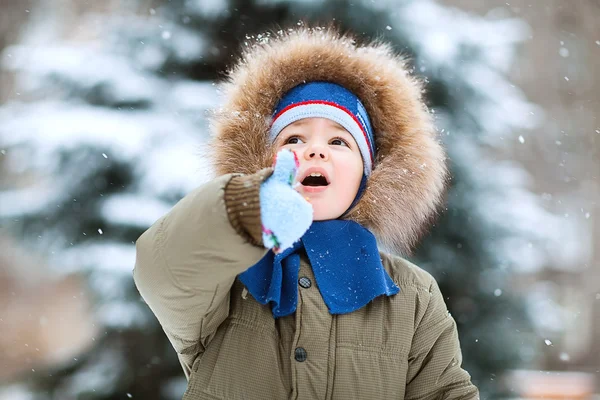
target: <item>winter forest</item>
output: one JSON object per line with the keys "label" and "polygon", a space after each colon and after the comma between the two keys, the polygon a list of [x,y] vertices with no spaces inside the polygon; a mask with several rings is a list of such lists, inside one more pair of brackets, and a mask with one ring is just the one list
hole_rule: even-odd
{"label": "winter forest", "polygon": [[222,101],[218,82],[243,47],[295,26],[337,26],[364,39],[383,39],[411,60],[412,73],[425,79],[427,103],[448,156],[451,178],[442,213],[409,259],[436,277],[459,332],[464,365],[484,399],[600,399],[600,91],[600,4],[593,0],[567,1],[385,0],[115,0],[102,2],[40,0],[0,1],[0,400],[52,400],[181,399],[187,383],[177,356],[156,319],[137,291],[132,278],[136,239],[181,198],[214,176],[204,146],[211,135],[207,117]]}

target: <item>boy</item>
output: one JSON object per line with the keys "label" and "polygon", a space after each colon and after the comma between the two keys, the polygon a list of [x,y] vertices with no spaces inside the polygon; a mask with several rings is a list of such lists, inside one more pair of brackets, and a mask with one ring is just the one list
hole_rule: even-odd
{"label": "boy", "polygon": [[[226,104],[213,118],[213,156],[219,177],[186,196],[138,239],[134,278],[139,291],[157,317],[178,355],[189,383],[184,399],[477,399],[479,394],[462,368],[456,326],[431,275],[399,257],[380,251],[377,243],[393,253],[408,252],[440,203],[446,177],[444,155],[421,97],[422,85],[406,72],[405,63],[384,44],[355,45],[355,41],[330,30],[302,29],[286,32],[250,48],[231,72],[224,87]],[[277,153],[275,168],[267,168]]]}

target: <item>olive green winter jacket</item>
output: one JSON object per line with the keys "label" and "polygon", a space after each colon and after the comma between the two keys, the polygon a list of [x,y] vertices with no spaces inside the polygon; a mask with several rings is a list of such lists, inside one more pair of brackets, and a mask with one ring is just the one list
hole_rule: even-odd
{"label": "olive green winter jacket", "polygon": [[401,291],[396,295],[378,297],[361,309],[345,315],[331,315],[323,301],[306,255],[302,255],[296,313],[274,320],[270,307],[256,302],[236,277],[263,257],[267,250],[260,246],[260,210],[258,197],[259,183],[269,175],[263,172],[249,177],[224,175],[197,189],[182,199],[168,214],[161,218],[138,239],[134,278],[139,291],[158,319],[178,355],[189,384],[183,400],[215,399],[248,400],[283,399],[478,399],[478,392],[471,382],[469,374],[461,368],[461,354],[455,321],[449,314],[437,284],[430,274],[401,258],[381,253],[382,263]]}

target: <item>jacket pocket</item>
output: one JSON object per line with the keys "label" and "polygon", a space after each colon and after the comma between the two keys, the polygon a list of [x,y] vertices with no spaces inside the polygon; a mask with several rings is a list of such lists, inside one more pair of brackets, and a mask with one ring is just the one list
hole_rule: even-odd
{"label": "jacket pocket", "polygon": [[341,345],[336,348],[336,363],[334,377],[332,400],[365,399],[404,399],[408,362],[406,357],[395,352],[390,353],[378,348],[372,348],[359,346]]}
{"label": "jacket pocket", "polygon": [[[193,373],[198,376],[190,380],[188,391],[197,393],[195,397],[189,397],[190,400],[200,398],[236,400],[246,400],[285,399],[290,395],[284,386],[281,374],[282,370],[279,359],[279,347],[276,332],[268,327],[261,327],[251,322],[237,319],[230,319],[219,328],[220,331],[208,347],[200,362],[199,369]],[[190,387],[194,385],[198,386],[194,390]]]}

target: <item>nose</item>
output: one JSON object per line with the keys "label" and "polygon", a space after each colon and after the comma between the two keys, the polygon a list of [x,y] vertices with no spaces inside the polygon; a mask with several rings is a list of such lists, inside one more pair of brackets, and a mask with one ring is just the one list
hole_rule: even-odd
{"label": "nose", "polygon": [[329,149],[325,146],[319,143],[315,143],[310,145],[307,147],[304,155],[306,160],[313,160],[317,159],[325,161],[329,159]]}

